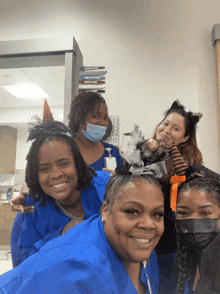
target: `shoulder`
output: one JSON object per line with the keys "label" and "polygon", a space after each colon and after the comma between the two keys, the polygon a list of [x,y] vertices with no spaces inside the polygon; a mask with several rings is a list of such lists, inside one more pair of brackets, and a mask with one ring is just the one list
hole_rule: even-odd
{"label": "shoulder", "polygon": [[204,172],[205,176],[206,177],[216,180],[220,182],[220,175],[217,173],[202,165],[199,165],[200,170]]}

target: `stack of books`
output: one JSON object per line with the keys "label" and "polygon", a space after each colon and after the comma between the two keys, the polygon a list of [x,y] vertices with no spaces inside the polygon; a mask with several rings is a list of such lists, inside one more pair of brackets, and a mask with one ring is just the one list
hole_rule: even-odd
{"label": "stack of books", "polygon": [[83,91],[101,93],[105,93],[105,76],[104,76],[107,72],[104,66],[83,66],[85,67],[80,67],[79,78],[79,92]]}

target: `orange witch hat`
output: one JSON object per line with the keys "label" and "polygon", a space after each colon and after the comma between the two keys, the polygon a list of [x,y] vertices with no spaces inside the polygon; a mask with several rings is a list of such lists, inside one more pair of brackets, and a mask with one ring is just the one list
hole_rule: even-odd
{"label": "orange witch hat", "polygon": [[47,123],[55,121],[54,120],[54,118],[53,117],[50,109],[46,99],[45,99],[44,103],[44,107],[43,120],[43,125],[47,124]]}
{"label": "orange witch hat", "polygon": [[173,168],[174,176],[171,177],[170,183],[172,184],[171,189],[170,202],[170,206],[175,212],[176,210],[177,194],[178,186],[180,183],[185,181],[186,179],[186,175],[185,177],[186,170],[188,167],[179,151],[176,146],[177,145],[173,145],[171,152],[171,156],[173,163]]}

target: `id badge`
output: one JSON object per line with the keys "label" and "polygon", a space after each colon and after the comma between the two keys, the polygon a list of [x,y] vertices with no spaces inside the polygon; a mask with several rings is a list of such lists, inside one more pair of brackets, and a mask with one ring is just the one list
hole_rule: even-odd
{"label": "id badge", "polygon": [[112,170],[115,170],[116,166],[117,168],[116,158],[114,157],[105,157],[104,160],[105,164],[105,168]]}

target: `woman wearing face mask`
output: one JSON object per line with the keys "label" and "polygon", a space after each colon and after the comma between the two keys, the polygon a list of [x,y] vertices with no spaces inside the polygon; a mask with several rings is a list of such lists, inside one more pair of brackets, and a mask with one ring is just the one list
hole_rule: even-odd
{"label": "woman wearing face mask", "polygon": [[220,285],[219,275],[220,275],[219,267],[220,263],[219,254],[220,230],[220,185],[217,181],[206,178],[199,177],[190,179],[179,186],[178,193],[176,211],[176,225],[178,237],[177,266],[178,282],[175,294],[189,294],[193,293],[204,294],[215,294],[219,293]]}
{"label": "woman wearing face mask", "polygon": [[[214,172],[202,165],[202,155],[197,145],[196,134],[196,126],[202,116],[200,113],[192,113],[191,111],[187,112],[184,106],[176,99],[166,113],[161,123],[157,127],[154,133],[152,140],[148,140],[145,144],[139,147],[141,150],[142,154],[148,150],[148,144],[153,145],[154,149],[158,148],[157,140],[165,139],[168,143],[171,152],[174,143],[183,158],[187,164],[200,169],[206,177],[215,179],[220,181],[220,175]],[[166,184],[164,184],[165,194],[165,231],[157,248],[157,252],[166,254],[175,253],[176,249],[175,235],[174,216],[170,208],[170,185],[169,183],[170,179],[174,174],[172,159],[171,153],[170,154],[169,160],[166,161],[168,174],[164,179]],[[159,159],[164,157],[164,153],[158,156]]]}
{"label": "woman wearing face mask", "polygon": [[[106,133],[109,133],[108,128],[111,127],[109,120],[107,107],[106,103],[104,99],[100,94],[89,92],[80,92],[72,101],[68,118],[69,118],[69,127],[80,150],[80,152],[84,159],[86,163],[96,170],[96,171],[100,171],[104,168],[108,168],[105,163],[105,158],[109,158],[109,155],[114,158],[111,160],[115,162],[115,167],[122,163],[122,159],[117,148],[113,145],[101,141],[104,136],[106,140]],[[105,149],[108,148],[109,152]]]}
{"label": "woman wearing face mask", "polygon": [[[166,156],[162,153],[158,152],[158,144],[157,140],[165,139],[168,143],[170,150],[170,156],[166,163],[168,173],[164,178],[164,183],[163,185],[165,197],[165,216],[164,220],[165,228],[164,233],[156,249],[160,271],[160,285],[162,293],[167,294],[173,294],[175,288],[176,282],[174,275],[174,255],[177,249],[176,234],[174,213],[170,207],[170,191],[171,187],[170,180],[175,172],[173,166],[172,155],[172,147],[174,142],[180,154],[184,159],[186,163],[191,165],[198,169],[202,170],[206,177],[220,181],[220,175],[202,165],[202,155],[197,145],[196,134],[196,127],[202,115],[199,113],[193,113],[190,111],[186,111],[184,106],[176,99],[167,111],[163,119],[156,128],[153,137],[153,139],[149,140],[143,144],[139,145],[142,155],[150,149],[156,150],[155,153],[158,157],[158,160],[161,160]],[[147,162],[147,157],[144,161]]]}
{"label": "woman wearing face mask", "polygon": [[[159,182],[148,170],[143,169],[136,172],[136,168],[131,169],[130,165],[126,164],[115,169],[117,173],[110,178],[107,184],[101,211],[101,216],[98,214],[70,229],[62,236],[47,243],[37,254],[30,257],[16,269],[10,271],[0,277],[0,292],[13,294],[14,293],[55,293],[106,294],[110,293],[119,294],[144,294],[158,294],[158,270],[155,252],[153,251],[163,232],[163,217],[164,213],[163,196]],[[157,176],[156,169],[154,173]]]}

